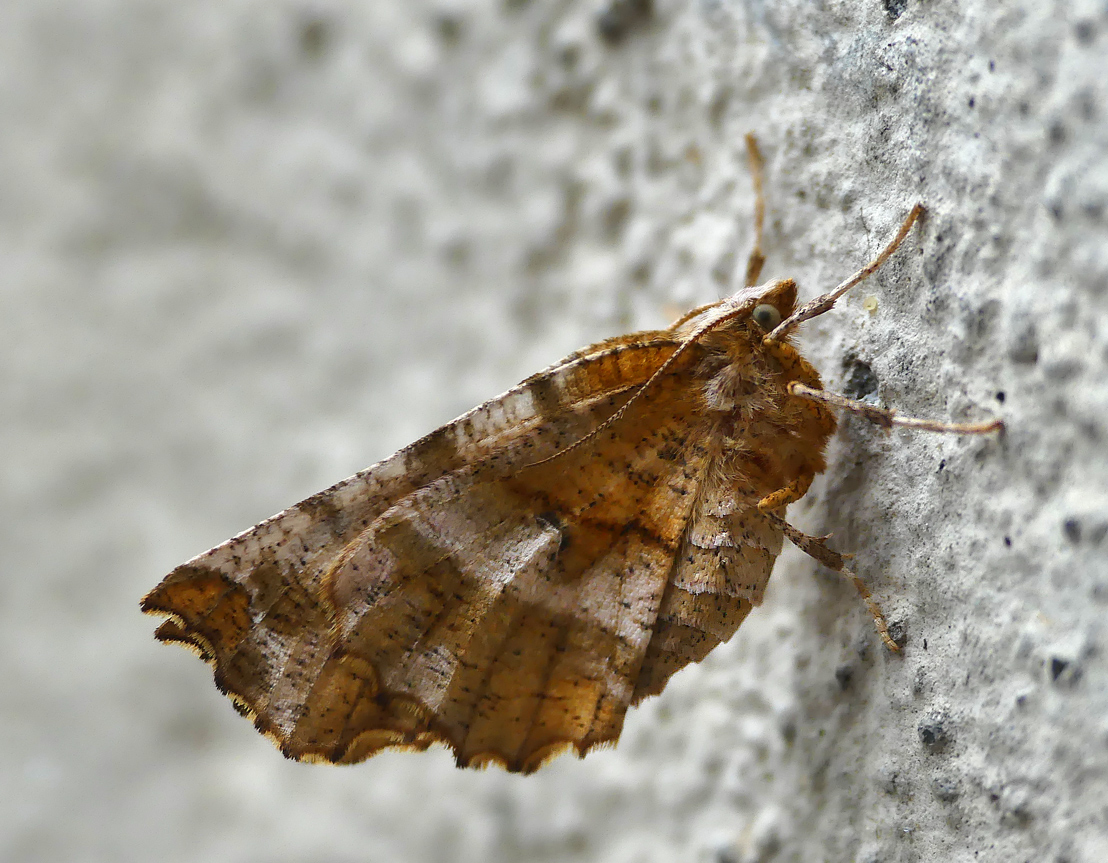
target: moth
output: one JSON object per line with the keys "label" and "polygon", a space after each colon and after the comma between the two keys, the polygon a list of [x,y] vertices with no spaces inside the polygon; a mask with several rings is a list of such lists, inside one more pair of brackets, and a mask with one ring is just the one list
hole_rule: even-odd
{"label": "moth", "polygon": [[667,329],[618,336],[582,349],[355,476],[320,492],[175,569],[142,600],[142,611],[165,617],[155,637],[189,647],[214,666],[215,683],[288,758],[341,763],[359,762],[390,746],[420,751],[437,742],[450,747],[458,765],[532,772],[561,751],[585,752],[618,739],[628,707],[661,691],[672,674],[729,639],[761,598],[785,537],[817,561],[854,580],[888,649],[898,650],[870,593],[826,539],[801,533],[784,519],[785,507],[801,498],[826,465],[824,450],[837,425],[833,408],[853,411],[885,428],[904,426],[971,435],[998,430],[1001,422],[957,425],[907,418],[823,390],[819,374],[791,342],[796,326],[831,309],[839,297],[878,269],[900,245],[924,209],[917,204],[879,256],[832,291],[797,307],[797,283],[787,278],[762,284],[762,160],[753,136],[746,139],[755,185],[755,241],[742,290],[689,312]]}

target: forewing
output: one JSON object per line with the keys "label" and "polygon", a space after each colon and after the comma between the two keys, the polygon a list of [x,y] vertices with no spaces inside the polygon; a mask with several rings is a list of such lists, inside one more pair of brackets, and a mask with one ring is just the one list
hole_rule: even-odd
{"label": "forewing", "polygon": [[[474,518],[472,535],[457,540],[486,563],[484,568],[466,565],[463,576],[487,594],[486,570],[499,566],[500,579],[511,584],[516,572],[551,573],[539,565],[554,524],[566,525],[565,515],[583,516],[568,545],[559,526],[555,562],[567,585],[599,566],[583,583],[622,585],[616,561],[620,554],[634,566],[641,553],[652,584],[664,578],[663,553],[652,539],[625,539],[622,530],[653,525],[652,516],[633,519],[634,507],[616,505],[621,477],[604,467],[604,452],[622,452],[623,464],[675,463],[682,443],[665,437],[674,420],[688,421],[689,401],[672,400],[690,374],[688,363],[679,363],[657,394],[614,426],[606,436],[614,451],[588,445],[538,467],[525,467],[567,448],[617,410],[676,349],[678,343],[664,333],[608,341],[570,357],[371,468],[316,495],[176,569],[143,600],[143,610],[168,617],[156,633],[160,639],[190,645],[215,666],[216,683],[291,756],[349,760],[374,752],[374,733],[385,743],[422,744],[452,737],[425,724],[426,701],[385,698],[382,680],[396,669],[358,645],[367,628],[351,626],[351,618],[372,618],[365,585],[386,585],[400,603],[417,602],[423,591],[432,599],[443,576],[432,565],[421,569],[408,559],[415,551],[399,543],[402,565],[364,573],[361,581],[342,577],[364,556],[394,548],[382,537],[420,523],[419,511],[451,512],[463,532],[471,513],[485,509],[490,489],[500,489],[493,525]],[[519,630],[497,628],[471,636],[475,657],[484,649],[505,676],[507,659],[499,651],[555,626],[569,640],[552,648],[558,654],[573,652],[585,633],[572,631],[530,602],[511,611],[511,593],[495,590],[493,623],[509,622]],[[568,735],[575,745],[616,735],[626,699],[615,705],[602,676],[590,670],[557,677],[597,692],[588,732]],[[302,731],[345,700],[352,704],[338,731],[305,735]],[[440,609],[441,614],[464,621],[471,612],[485,625],[490,614],[455,597],[459,610]],[[668,430],[636,457],[641,436],[664,425]],[[603,636],[619,643],[626,620],[615,611],[615,629]],[[511,766],[526,766],[522,746],[503,760]],[[410,663],[418,648],[409,637],[403,661]],[[620,669],[618,649],[599,649]],[[505,746],[490,744],[485,750],[495,759]],[[365,609],[354,611],[356,583]],[[539,544],[517,548],[521,536]],[[608,592],[601,604],[611,618]],[[641,488],[653,487],[645,473]]]}

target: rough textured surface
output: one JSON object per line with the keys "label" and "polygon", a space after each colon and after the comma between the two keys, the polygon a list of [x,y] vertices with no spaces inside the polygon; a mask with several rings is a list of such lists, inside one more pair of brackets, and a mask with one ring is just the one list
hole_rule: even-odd
{"label": "rough textured surface", "polygon": [[[1108,858],[1108,386],[1108,83],[1108,10],[1102,2],[722,2],[281,2],[250,0],[22,2],[0,9],[0,263],[1,496],[1,849],[6,860],[559,860],[1098,861]],[[619,749],[561,761],[531,778],[455,771],[447,752],[382,756],[350,770],[287,763],[230,708],[195,658],[154,645],[135,600],[176,563],[373,461],[570,350],[603,336],[650,325],[729,290],[749,244],[751,196],[740,136],[756,129],[768,159],[767,277],[793,275],[809,297],[864,262],[918,197],[931,217],[881,275],[807,330],[807,350],[830,384],[912,413],[961,420],[1003,414],[1010,430],[1002,441],[883,434],[848,420],[832,447],[830,472],[791,517],[809,531],[833,531],[909,641],[902,659],[884,653],[851,586],[786,552],[766,598],[733,640],[632,714]]]}

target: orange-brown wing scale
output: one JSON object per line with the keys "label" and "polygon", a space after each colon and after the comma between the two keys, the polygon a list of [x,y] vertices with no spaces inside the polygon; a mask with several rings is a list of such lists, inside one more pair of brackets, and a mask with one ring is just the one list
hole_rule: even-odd
{"label": "orange-brown wing scale", "polygon": [[738,452],[702,399],[705,363],[699,345],[682,356],[623,417],[586,446],[570,446],[607,420],[674,353],[680,341],[669,331],[612,339],[579,352],[362,473],[319,494],[173,571],[143,602],[144,611],[168,616],[157,637],[195,647],[215,666],[216,682],[289,757],[348,762],[361,760],[388,746],[415,748],[445,742],[462,765],[499,764],[510,770],[530,771],[561,750],[584,751],[618,737],[627,706],[661,690],[672,673],[728,639],[761,596],[783,539],[755,507],[759,497],[777,486],[752,474],[767,470],[762,454]]}

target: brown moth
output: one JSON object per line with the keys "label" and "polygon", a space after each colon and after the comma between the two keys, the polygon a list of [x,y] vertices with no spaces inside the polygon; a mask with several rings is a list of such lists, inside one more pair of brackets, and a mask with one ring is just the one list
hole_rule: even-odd
{"label": "brown moth", "polygon": [[496,765],[529,773],[563,750],[586,751],[619,738],[627,707],[661,691],[672,674],[730,638],[762,596],[785,537],[816,560],[854,580],[890,650],[898,649],[866,588],[822,538],[805,535],[784,521],[784,507],[802,497],[825,466],[824,449],[837,424],[831,406],[853,411],[886,428],[899,425],[964,434],[999,430],[1000,422],[956,426],[907,418],[823,391],[819,375],[789,341],[793,327],[830,309],[837,298],[883,265],[923,211],[913,207],[896,236],[873,262],[829,293],[796,308],[797,286],[790,278],[756,286],[762,265],[761,159],[753,138],[747,139],[757,199],[755,242],[744,288],[728,298],[693,310],[667,329],[616,337],[582,349],[361,473],[334,485],[175,569],[142,600],[142,611],[165,617],[156,638],[189,646],[214,666],[215,683],[289,758],[357,763],[388,747],[421,750],[437,742],[451,747],[459,766]]}

